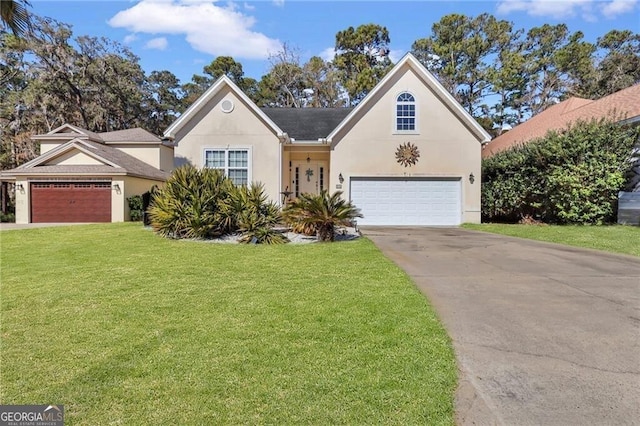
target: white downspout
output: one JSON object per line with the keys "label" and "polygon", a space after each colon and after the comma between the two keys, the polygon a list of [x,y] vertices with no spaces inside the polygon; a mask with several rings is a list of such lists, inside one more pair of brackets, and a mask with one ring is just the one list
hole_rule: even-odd
{"label": "white downspout", "polygon": [[289,138],[288,133],[284,133],[278,136],[279,141],[278,166],[278,179],[277,204],[281,207],[283,207],[282,196],[281,197],[282,187],[282,181],[283,165],[282,165],[284,145]]}

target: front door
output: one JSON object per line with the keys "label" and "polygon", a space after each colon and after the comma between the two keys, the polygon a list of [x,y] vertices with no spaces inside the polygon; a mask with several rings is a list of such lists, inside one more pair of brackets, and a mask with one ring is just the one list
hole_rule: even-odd
{"label": "front door", "polygon": [[326,187],[327,171],[326,162],[310,162],[302,161],[302,162],[293,162],[291,182],[292,181],[293,196],[296,197],[303,193],[308,193],[317,194]]}

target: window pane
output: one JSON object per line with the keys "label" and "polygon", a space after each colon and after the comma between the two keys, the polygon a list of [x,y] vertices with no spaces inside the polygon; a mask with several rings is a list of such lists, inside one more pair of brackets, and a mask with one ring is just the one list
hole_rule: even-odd
{"label": "window pane", "polygon": [[245,169],[229,169],[228,174],[229,178],[232,180],[235,185],[247,185],[248,183],[248,171]]}
{"label": "window pane", "polygon": [[205,167],[212,168],[225,168],[225,152],[220,150],[209,150],[205,152]]}
{"label": "window pane", "polygon": [[416,111],[415,98],[408,93],[402,93],[397,97],[396,112],[396,129],[402,131],[411,130],[415,130]]}
{"label": "window pane", "polygon": [[415,100],[413,96],[411,94],[407,93],[403,93],[399,95],[397,99],[398,102],[414,102]]}
{"label": "window pane", "polygon": [[248,167],[248,152],[245,150],[239,151],[241,150],[229,150],[229,167]]}

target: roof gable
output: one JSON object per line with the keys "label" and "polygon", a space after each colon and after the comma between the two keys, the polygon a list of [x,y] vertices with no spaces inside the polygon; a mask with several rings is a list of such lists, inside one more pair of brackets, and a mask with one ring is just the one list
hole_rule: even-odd
{"label": "roof gable", "polygon": [[99,134],[70,124],[66,123],[58,127],[43,135],[37,135],[32,138],[37,139],[43,138],[44,139],[59,137],[66,137],[70,139],[74,137],[82,138],[86,139],[86,138],[97,141],[101,141]]}
{"label": "roof gable", "polygon": [[177,119],[165,130],[164,136],[168,138],[175,138],[176,134],[191,120],[195,118],[199,112],[203,109],[214,96],[224,88],[227,87],[240,99],[245,103],[248,107],[274,134],[280,138],[287,138],[286,133],[282,130],[252,101],[245,94],[235,83],[224,74]]}
{"label": "roof gable", "polygon": [[[14,169],[6,171],[6,175],[15,174],[26,174],[39,172],[72,174],[76,171],[82,170],[84,174],[94,171],[103,174],[123,174],[163,181],[170,175],[118,149],[93,141],[76,138],[59,146],[36,158]],[[92,159],[91,164],[56,164],[55,159],[72,155],[74,151]]]}
{"label": "roof gable", "polygon": [[347,131],[349,127],[353,125],[361,111],[371,107],[380,92],[384,91],[403,70],[406,66],[413,70],[423,83],[429,87],[434,93],[473,134],[481,142],[487,142],[491,140],[491,137],[437,80],[411,53],[407,53],[394,67],[374,88],[344,119],[329,135],[326,139],[334,146],[338,141],[340,132]]}
{"label": "roof gable", "polygon": [[69,133],[75,133],[81,135],[88,136],[88,132],[84,129],[72,125],[68,123],[66,123],[54,129],[47,133],[45,134],[50,135],[62,133],[68,134]]}
{"label": "roof gable", "polygon": [[74,151],[77,151],[93,159],[93,160],[112,167],[118,167],[118,165],[102,157],[89,142],[78,138],[76,138],[61,145],[34,159],[18,167],[18,169],[29,169],[40,166],[50,165],[56,158],[69,154]]}

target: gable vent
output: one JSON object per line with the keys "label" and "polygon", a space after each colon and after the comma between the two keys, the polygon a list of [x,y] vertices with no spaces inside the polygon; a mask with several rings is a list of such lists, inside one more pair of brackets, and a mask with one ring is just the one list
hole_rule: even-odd
{"label": "gable vent", "polygon": [[234,108],[234,103],[230,100],[226,99],[221,102],[221,108],[222,112],[226,113],[230,113]]}

